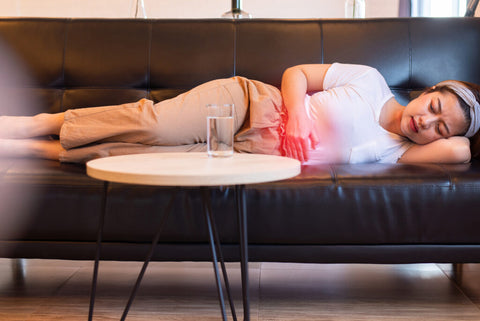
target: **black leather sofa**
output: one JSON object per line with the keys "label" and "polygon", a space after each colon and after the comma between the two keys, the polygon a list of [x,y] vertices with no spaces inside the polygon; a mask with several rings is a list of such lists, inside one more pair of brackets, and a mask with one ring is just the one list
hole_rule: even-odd
{"label": "black leather sofa", "polygon": [[[157,101],[171,97],[211,79],[241,75],[279,86],[283,69],[294,64],[343,62],[365,64],[375,67],[384,75],[400,102],[406,102],[424,88],[442,80],[452,78],[480,83],[480,18],[457,18],[451,19],[300,20],[94,20],[72,19],[0,19],[0,39],[24,65],[32,77],[18,82],[14,92],[35,102],[27,108],[10,104],[2,107],[4,114],[33,114],[41,111],[57,112],[72,108],[126,103],[146,97]],[[480,262],[480,162],[474,160],[468,165],[386,165],[378,164],[305,166],[298,177],[279,182],[247,186],[248,225],[251,261],[354,263]],[[84,166],[42,160],[2,159],[0,163],[0,189],[1,197],[0,256],[14,258],[93,259],[103,183],[87,177]],[[172,191],[178,192],[174,215],[170,216],[154,256],[155,260],[210,260],[198,190],[111,184],[107,192],[107,211],[102,258],[109,260],[143,260],[159,219],[158,213],[165,205]],[[213,189],[215,214],[227,260],[238,260],[238,234],[231,187]]]}

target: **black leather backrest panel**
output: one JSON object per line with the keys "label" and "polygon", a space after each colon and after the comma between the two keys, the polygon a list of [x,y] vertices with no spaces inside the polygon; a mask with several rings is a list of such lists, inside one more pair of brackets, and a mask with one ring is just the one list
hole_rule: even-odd
{"label": "black leather backrest panel", "polygon": [[0,19],[0,40],[11,49],[24,64],[32,77],[26,85],[34,85],[43,88],[59,86],[63,86],[63,70],[66,29],[66,21],[50,19],[46,20],[26,19]]}
{"label": "black leather backrest panel", "polygon": [[163,20],[153,22],[151,53],[151,87],[157,89],[188,89],[210,80],[230,77],[234,75],[235,46],[234,41],[235,29],[232,23],[224,20],[188,21]]}
{"label": "black leather backrest panel", "polygon": [[446,18],[444,19],[413,19],[410,23],[412,66],[412,76],[410,87],[417,88],[432,85],[446,79],[455,79],[473,82],[480,83],[480,18]]}
{"label": "black leather backrest panel", "polygon": [[148,82],[150,25],[142,20],[133,20],[129,22],[104,20],[84,21],[74,20],[68,23],[65,47],[65,87],[70,88],[87,87],[118,88],[147,88]]}
{"label": "black leather backrest panel", "polygon": [[288,67],[299,64],[316,63],[322,63],[322,46],[321,25],[316,21],[276,21],[263,20],[259,21],[240,21],[236,27],[236,74],[258,80],[263,81],[276,86],[280,86],[282,73]]}
{"label": "black leather backrest panel", "polygon": [[378,69],[391,87],[402,88],[408,87],[409,77],[410,58],[409,53],[409,25],[402,20],[367,20],[354,24],[349,21],[338,21],[326,22],[323,24],[324,46],[324,62],[329,63],[338,62],[369,65]]}

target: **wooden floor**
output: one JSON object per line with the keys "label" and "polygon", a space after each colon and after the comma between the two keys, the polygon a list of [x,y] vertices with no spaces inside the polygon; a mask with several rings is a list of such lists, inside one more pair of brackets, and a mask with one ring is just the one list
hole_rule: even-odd
{"label": "wooden floor", "polygon": [[[452,281],[453,272],[450,265],[423,264],[419,265],[330,265],[251,263],[250,271],[251,319],[264,321],[283,320],[423,320],[441,321],[446,320],[480,320],[480,264],[464,264],[462,281],[458,284]],[[0,259],[0,321],[56,320],[87,320],[92,263],[83,261],[26,260],[24,273],[11,267],[19,261]],[[156,263],[150,265],[141,288],[127,320],[190,320],[194,321],[221,320],[216,294],[211,263]],[[130,290],[140,267],[140,263],[124,262],[102,262],[100,266],[98,293],[94,320],[119,320]],[[240,277],[238,264],[228,264],[236,299],[238,312],[241,318]]]}

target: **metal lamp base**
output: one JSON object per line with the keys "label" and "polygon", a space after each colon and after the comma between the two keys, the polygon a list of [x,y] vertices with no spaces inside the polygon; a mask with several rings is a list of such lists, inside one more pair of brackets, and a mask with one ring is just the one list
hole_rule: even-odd
{"label": "metal lamp base", "polygon": [[252,15],[242,10],[230,10],[232,11],[225,12],[222,16],[222,18],[237,19],[251,19],[252,17]]}

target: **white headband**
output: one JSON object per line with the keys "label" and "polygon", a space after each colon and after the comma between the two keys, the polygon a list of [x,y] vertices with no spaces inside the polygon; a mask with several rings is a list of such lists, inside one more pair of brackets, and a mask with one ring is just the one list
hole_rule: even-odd
{"label": "white headband", "polygon": [[475,96],[469,88],[459,81],[451,80],[442,81],[435,86],[445,86],[449,88],[455,92],[470,108],[471,123],[464,137],[472,137],[480,128],[480,103],[477,101]]}

